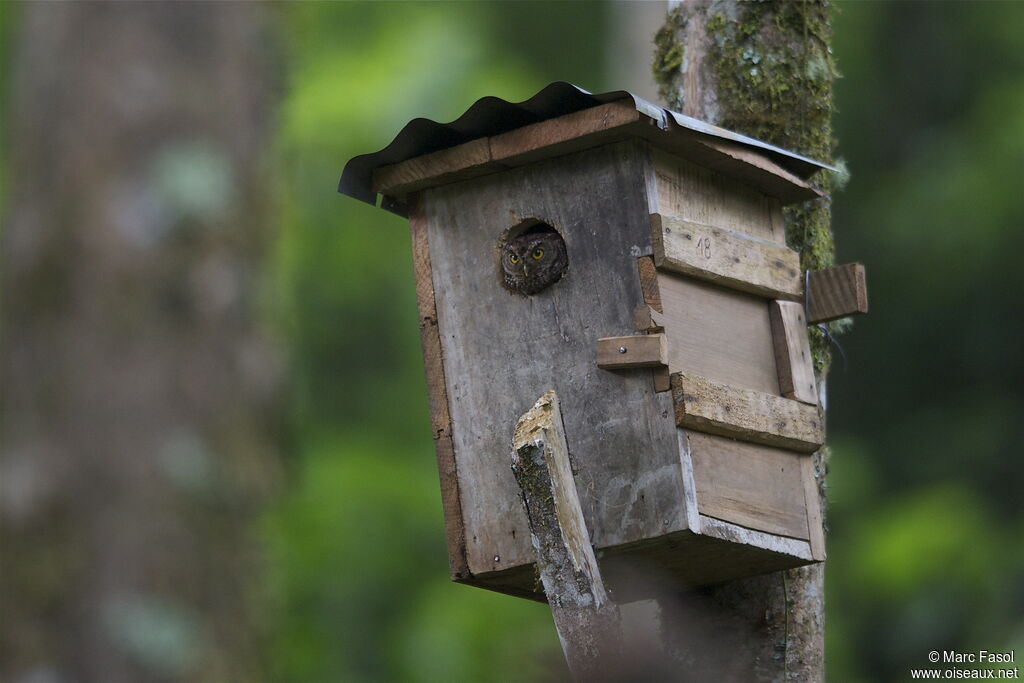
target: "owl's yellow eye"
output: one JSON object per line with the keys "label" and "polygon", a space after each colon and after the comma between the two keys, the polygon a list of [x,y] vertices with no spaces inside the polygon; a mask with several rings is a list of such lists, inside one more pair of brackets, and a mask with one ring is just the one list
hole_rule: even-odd
{"label": "owl's yellow eye", "polygon": [[515,254],[511,254],[509,257],[510,263],[515,264],[519,262],[520,258],[519,256]]}
{"label": "owl's yellow eye", "polygon": [[541,259],[544,255],[544,250],[540,248],[536,248],[532,253],[532,257],[537,260]]}

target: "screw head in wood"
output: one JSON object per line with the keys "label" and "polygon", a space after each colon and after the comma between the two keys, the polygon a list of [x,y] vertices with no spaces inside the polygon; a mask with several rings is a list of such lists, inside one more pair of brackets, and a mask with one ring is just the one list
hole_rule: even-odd
{"label": "screw head in wood", "polygon": [[619,352],[620,354],[624,354],[627,352],[627,348],[623,346],[619,347]]}

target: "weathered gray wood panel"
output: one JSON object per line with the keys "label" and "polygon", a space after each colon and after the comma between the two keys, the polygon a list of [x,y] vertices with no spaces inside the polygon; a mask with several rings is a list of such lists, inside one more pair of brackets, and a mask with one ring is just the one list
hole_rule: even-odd
{"label": "weathered gray wood panel", "polygon": [[[672,400],[668,393],[655,394],[650,369],[609,372],[596,367],[595,342],[600,337],[635,334],[633,312],[644,300],[637,271],[636,257],[652,253],[641,148],[631,143],[620,143],[425,191],[425,198],[437,310],[446,375],[470,570],[474,573],[500,570],[535,561],[527,523],[508,461],[515,422],[543,392],[554,389],[560,397],[567,442],[577,470],[576,481],[587,524],[596,547],[608,547],[685,529],[681,474]],[[562,281],[527,299],[501,288],[496,246],[503,231],[533,216],[559,229],[568,248],[569,268]]]}

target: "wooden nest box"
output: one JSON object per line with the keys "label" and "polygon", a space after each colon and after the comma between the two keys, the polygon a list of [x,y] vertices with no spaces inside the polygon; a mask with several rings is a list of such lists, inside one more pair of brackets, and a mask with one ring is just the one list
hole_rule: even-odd
{"label": "wooden nest box", "polygon": [[[547,390],[556,390],[585,522],[601,563],[642,565],[690,585],[711,583],[818,562],[826,556],[812,454],[824,441],[824,426],[805,326],[866,310],[863,269],[858,263],[807,275],[784,237],[782,205],[820,196],[807,177],[825,167],[812,160],[663,109],[623,92],[593,95],[559,82],[519,105],[485,97],[451,125],[416,119],[384,151],[351,159],[341,180],[342,192],[409,217],[423,349],[453,580],[539,600],[528,520],[508,461],[516,420]],[[514,260],[542,278],[518,289],[507,281]],[[567,262],[539,276],[540,261],[558,252]],[[546,236],[543,248],[530,246],[530,236]]]}

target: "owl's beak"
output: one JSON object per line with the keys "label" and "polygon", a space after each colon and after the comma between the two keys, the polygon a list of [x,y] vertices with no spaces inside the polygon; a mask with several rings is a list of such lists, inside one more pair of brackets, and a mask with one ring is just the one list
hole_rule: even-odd
{"label": "owl's beak", "polygon": [[524,262],[523,268],[523,272],[525,276],[528,276],[529,272],[529,268]]}

